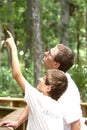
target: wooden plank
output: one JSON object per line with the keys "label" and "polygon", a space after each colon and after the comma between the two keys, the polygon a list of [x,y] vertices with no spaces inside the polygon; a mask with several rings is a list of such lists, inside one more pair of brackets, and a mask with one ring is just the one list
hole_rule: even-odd
{"label": "wooden plank", "polygon": [[15,110],[3,118],[2,121],[7,120],[8,121],[9,120],[16,121],[21,114],[23,112],[24,108],[19,108]]}
{"label": "wooden plank", "polygon": [[83,103],[82,101],[81,105],[82,113],[83,117],[87,117],[87,103]]}
{"label": "wooden plank", "polygon": [[15,101],[24,101],[24,98],[18,98],[6,97],[0,97],[0,100],[4,100]]}
{"label": "wooden plank", "polygon": [[87,103],[85,102],[81,102],[81,106],[87,106]]}
{"label": "wooden plank", "polygon": [[12,107],[6,107],[0,106],[0,118],[4,118],[3,117],[17,109],[18,108]]}
{"label": "wooden plank", "polygon": [[4,97],[0,97],[0,103],[1,105],[5,105],[8,106],[9,105],[11,107],[18,107],[25,106],[26,105],[26,101],[25,103],[24,98],[16,98]]}
{"label": "wooden plank", "polygon": [[[0,127],[0,130],[9,130],[9,128],[7,127]],[[11,126],[11,130],[15,130],[12,128]]]}
{"label": "wooden plank", "polygon": [[[4,117],[4,119],[3,117],[0,121],[7,121],[11,120],[12,121],[16,121],[18,118],[22,113],[24,109],[25,108],[18,108],[12,112]],[[18,130],[25,130],[26,122],[24,122],[24,123],[20,125],[17,129]],[[0,130],[9,130],[9,128],[7,127],[0,127]]]}

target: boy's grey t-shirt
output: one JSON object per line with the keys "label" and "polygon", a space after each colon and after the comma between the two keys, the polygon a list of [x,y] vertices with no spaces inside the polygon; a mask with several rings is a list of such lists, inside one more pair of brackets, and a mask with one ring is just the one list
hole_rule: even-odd
{"label": "boy's grey t-shirt", "polygon": [[27,130],[64,130],[63,127],[63,123],[62,110],[60,106],[56,100],[54,100],[48,96],[46,96],[44,95],[35,88],[33,87],[26,81],[25,86],[25,100],[29,106],[30,108],[30,110],[28,118]]}

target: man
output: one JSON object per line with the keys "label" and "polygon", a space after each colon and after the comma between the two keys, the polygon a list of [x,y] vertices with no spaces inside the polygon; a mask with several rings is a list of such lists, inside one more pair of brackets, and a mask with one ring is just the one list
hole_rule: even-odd
{"label": "man", "polygon": [[[13,38],[10,32],[8,32],[8,33],[10,37],[6,41],[7,45],[9,46],[11,50],[12,60],[12,72],[13,76],[17,82],[20,86],[21,88],[25,93],[25,99],[27,103],[30,108],[30,110],[28,118],[28,123],[27,130],[59,130],[64,130],[63,125],[63,118],[62,114],[63,114],[61,106],[57,101],[60,97],[65,91],[67,89],[67,85],[68,83],[66,75],[63,71],[55,69],[53,69],[47,70],[46,75],[42,80],[37,88],[38,89],[36,89],[29,84],[24,77],[21,72],[18,58],[17,53],[17,49]],[[1,123],[5,126],[13,126],[11,123],[13,122],[3,122],[5,123]]]}
{"label": "man", "polygon": [[[80,105],[80,95],[78,89],[68,73],[66,73],[68,80],[68,89],[66,91],[61,97],[58,102],[60,102],[60,103],[64,109],[63,108],[64,116],[64,130],[80,130],[80,119],[82,115],[82,113]],[[58,45],[51,49],[51,50],[44,53],[44,57],[42,61],[42,64],[48,69],[53,69],[51,68],[59,69],[65,72],[66,72],[70,69],[73,64],[74,60],[74,55],[72,51],[67,47],[62,44],[58,44]]]}
{"label": "man", "polygon": [[[68,79],[69,85],[68,83],[68,88],[61,98],[60,98],[58,102],[62,105],[63,109],[64,119],[64,130],[80,130],[80,120],[81,116],[82,112],[81,114],[80,101],[80,95],[78,90],[76,86],[70,76],[66,73]],[[69,70],[72,66],[74,61],[74,55],[72,51],[67,47],[62,44],[60,44],[56,46],[49,51],[48,51],[44,53],[44,57],[42,61],[42,64],[48,69],[59,69],[65,72]],[[22,121],[23,123],[23,120],[27,118],[28,114],[29,108],[27,105],[26,108],[22,117],[20,117],[18,122],[16,122],[15,127],[17,127]],[[14,53],[13,50],[12,53]],[[8,43],[8,38],[7,41]],[[11,49],[12,51],[12,48]]]}

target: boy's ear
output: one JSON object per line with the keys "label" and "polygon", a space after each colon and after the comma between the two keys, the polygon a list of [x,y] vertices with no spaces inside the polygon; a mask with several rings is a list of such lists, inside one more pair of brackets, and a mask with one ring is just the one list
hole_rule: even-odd
{"label": "boy's ear", "polygon": [[51,91],[51,86],[49,84],[47,87],[47,92]]}

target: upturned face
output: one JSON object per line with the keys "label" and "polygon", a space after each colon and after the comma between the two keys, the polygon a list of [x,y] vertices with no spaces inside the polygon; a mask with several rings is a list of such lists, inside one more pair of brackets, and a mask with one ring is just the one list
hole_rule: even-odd
{"label": "upturned face", "polygon": [[51,86],[50,85],[46,85],[45,82],[46,77],[42,78],[40,78],[40,81],[37,87],[38,91],[42,92],[44,95],[48,95],[48,93],[51,89]]}
{"label": "upturned face", "polygon": [[48,69],[58,69],[59,65],[59,63],[55,61],[54,62],[54,57],[57,55],[58,51],[58,49],[56,45],[53,49],[52,47],[49,51],[44,52],[44,56],[42,60],[42,64]]}

